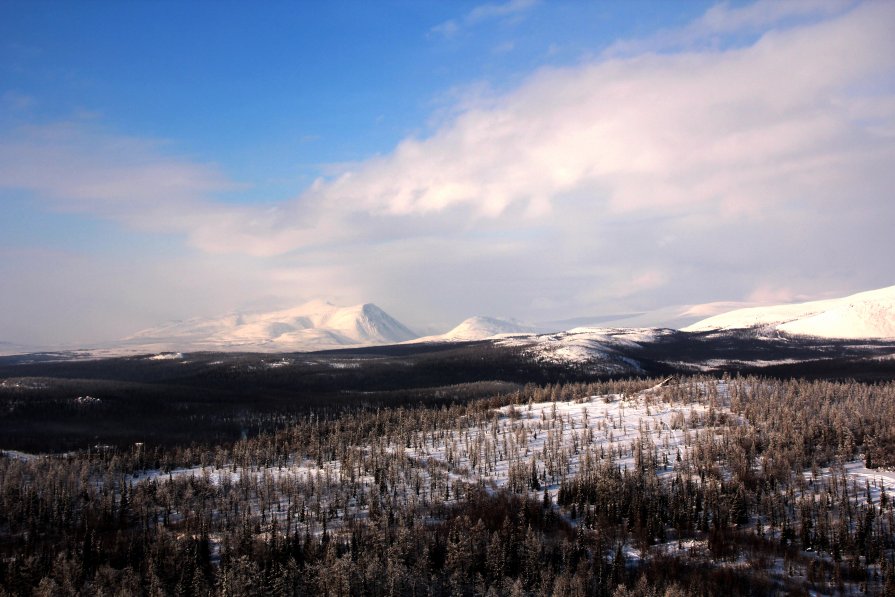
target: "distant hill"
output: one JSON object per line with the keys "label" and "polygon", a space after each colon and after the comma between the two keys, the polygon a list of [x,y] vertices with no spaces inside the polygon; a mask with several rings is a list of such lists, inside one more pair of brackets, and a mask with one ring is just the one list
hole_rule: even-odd
{"label": "distant hill", "polygon": [[465,320],[444,334],[423,337],[414,340],[414,342],[441,342],[482,340],[505,334],[533,334],[538,332],[537,328],[515,322],[486,316],[474,316]]}
{"label": "distant hill", "polygon": [[708,318],[686,327],[681,331],[696,332],[753,329],[762,334],[781,332],[790,334],[823,338],[857,339],[862,338],[895,338],[895,285],[887,288],[864,292],[842,298],[766,307],[744,308]]}

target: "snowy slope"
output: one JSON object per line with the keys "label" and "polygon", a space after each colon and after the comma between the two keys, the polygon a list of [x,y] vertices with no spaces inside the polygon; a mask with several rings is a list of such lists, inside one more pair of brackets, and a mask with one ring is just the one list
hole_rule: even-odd
{"label": "snowy slope", "polygon": [[496,340],[499,345],[521,348],[525,354],[541,362],[586,364],[605,373],[638,373],[642,371],[638,362],[626,356],[627,349],[636,348],[643,344],[653,342],[662,337],[675,332],[671,330],[658,328],[586,328],[582,327],[558,333],[513,337]]}
{"label": "snowy slope", "polygon": [[289,351],[314,350],[355,346],[398,343],[416,337],[414,333],[375,305],[369,303],[348,307],[339,307],[323,301],[313,301],[297,307],[265,313],[235,314],[209,319],[193,319],[144,330],[126,339],[130,344],[161,345],[180,350],[244,350]]}
{"label": "snowy slope", "polygon": [[895,338],[895,286],[861,293],[842,298],[768,307],[757,307],[741,309],[708,318],[684,328],[683,331],[693,332],[755,328],[763,332],[783,332],[791,334],[828,338]]}
{"label": "snowy slope", "polygon": [[537,331],[534,327],[506,320],[485,316],[475,316],[467,319],[446,333],[438,335],[428,336],[414,340],[414,342],[442,342],[482,340],[505,334],[533,334]]}

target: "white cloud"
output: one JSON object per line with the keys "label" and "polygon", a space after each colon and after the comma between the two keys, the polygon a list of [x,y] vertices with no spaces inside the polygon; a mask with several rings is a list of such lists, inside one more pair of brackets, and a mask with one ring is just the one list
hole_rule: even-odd
{"label": "white cloud", "polygon": [[469,107],[427,139],[406,138],[392,154],[365,161],[333,182],[322,184],[307,194],[330,212],[356,211],[385,217],[432,216],[460,207],[473,219],[500,218],[517,205],[534,220],[543,220],[565,194],[587,194],[596,221],[631,212],[676,213],[699,208],[724,217],[757,216],[771,207],[807,201],[818,207],[841,203],[858,189],[865,200],[878,200],[895,181],[888,165],[895,156],[891,127],[895,119],[891,94],[863,95],[858,92],[867,79],[891,74],[895,64],[894,5],[870,3],[831,20],[783,32],[772,32],[745,48],[602,60],[575,67],[540,70],[519,88],[483,107]]}

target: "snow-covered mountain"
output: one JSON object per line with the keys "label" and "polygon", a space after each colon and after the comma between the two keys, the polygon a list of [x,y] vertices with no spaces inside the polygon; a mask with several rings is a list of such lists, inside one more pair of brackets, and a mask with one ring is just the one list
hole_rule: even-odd
{"label": "snow-covered mountain", "polygon": [[428,336],[413,340],[413,342],[449,342],[482,340],[505,334],[533,334],[538,332],[537,328],[515,322],[486,316],[474,316],[465,320],[452,329],[443,334]]}
{"label": "snow-covered mountain", "polygon": [[416,334],[375,305],[370,303],[346,307],[340,307],[324,301],[313,301],[297,307],[264,313],[232,314],[217,318],[180,321],[141,331],[126,339],[127,343],[151,346],[155,349],[189,350],[299,351],[398,343],[415,338]]}
{"label": "snow-covered mountain", "polygon": [[895,286],[859,293],[843,298],[767,307],[756,307],[740,309],[708,318],[684,328],[684,332],[721,331],[726,330],[755,329],[761,333],[783,332],[789,334],[827,338],[855,339],[860,338],[895,338]]}

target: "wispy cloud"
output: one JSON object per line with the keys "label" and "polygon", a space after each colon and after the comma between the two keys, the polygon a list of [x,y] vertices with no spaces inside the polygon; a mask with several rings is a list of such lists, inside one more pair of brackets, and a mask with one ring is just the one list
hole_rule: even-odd
{"label": "wispy cloud", "polygon": [[843,13],[856,4],[856,0],[793,0],[782,2],[775,0],[759,0],[745,5],[732,5],[728,2],[722,2],[711,7],[699,18],[682,28],[663,30],[645,39],[620,40],[605,51],[606,56],[622,56],[648,52],[687,49],[717,45],[726,36],[732,35],[765,34],[769,28],[802,25]]}
{"label": "wispy cloud", "polygon": [[681,318],[697,318],[701,319],[706,318],[723,313],[747,307],[757,306],[757,304],[752,302],[736,301],[717,301],[708,303],[687,306],[678,316]]}
{"label": "wispy cloud", "polygon": [[117,134],[104,130],[95,121],[75,120],[18,128],[0,141],[0,187],[24,189],[33,192],[52,208],[64,212],[85,213],[116,221],[144,231],[183,234],[196,246],[208,252],[241,252],[253,255],[269,255],[298,244],[295,218],[291,218],[288,230],[284,229],[283,206],[274,204],[260,207],[225,203],[214,200],[219,194],[244,188],[226,177],[214,164],[200,162],[172,151],[169,143]]}
{"label": "wispy cloud", "polygon": [[480,5],[473,8],[466,16],[465,22],[469,24],[475,24],[487,20],[504,18],[518,15],[530,9],[536,4],[537,0],[511,0],[501,3],[489,3]]}
{"label": "wispy cloud", "polygon": [[30,96],[14,90],[8,90],[0,95],[0,105],[2,105],[9,109],[18,111],[28,109],[34,105],[34,98]]}
{"label": "wispy cloud", "polygon": [[0,185],[30,189],[45,196],[62,209],[93,211],[106,216],[126,215],[137,205],[148,210],[152,205],[188,202],[204,194],[234,187],[213,165],[196,163],[183,158],[171,157],[162,142],[118,135],[99,130],[93,122],[69,121],[21,128],[6,136],[0,144]]}
{"label": "wispy cloud", "polygon": [[464,28],[488,21],[518,18],[531,9],[537,4],[538,0],[509,0],[502,3],[488,3],[476,6],[459,19],[450,19],[433,27],[430,32],[449,38],[454,37]]}

